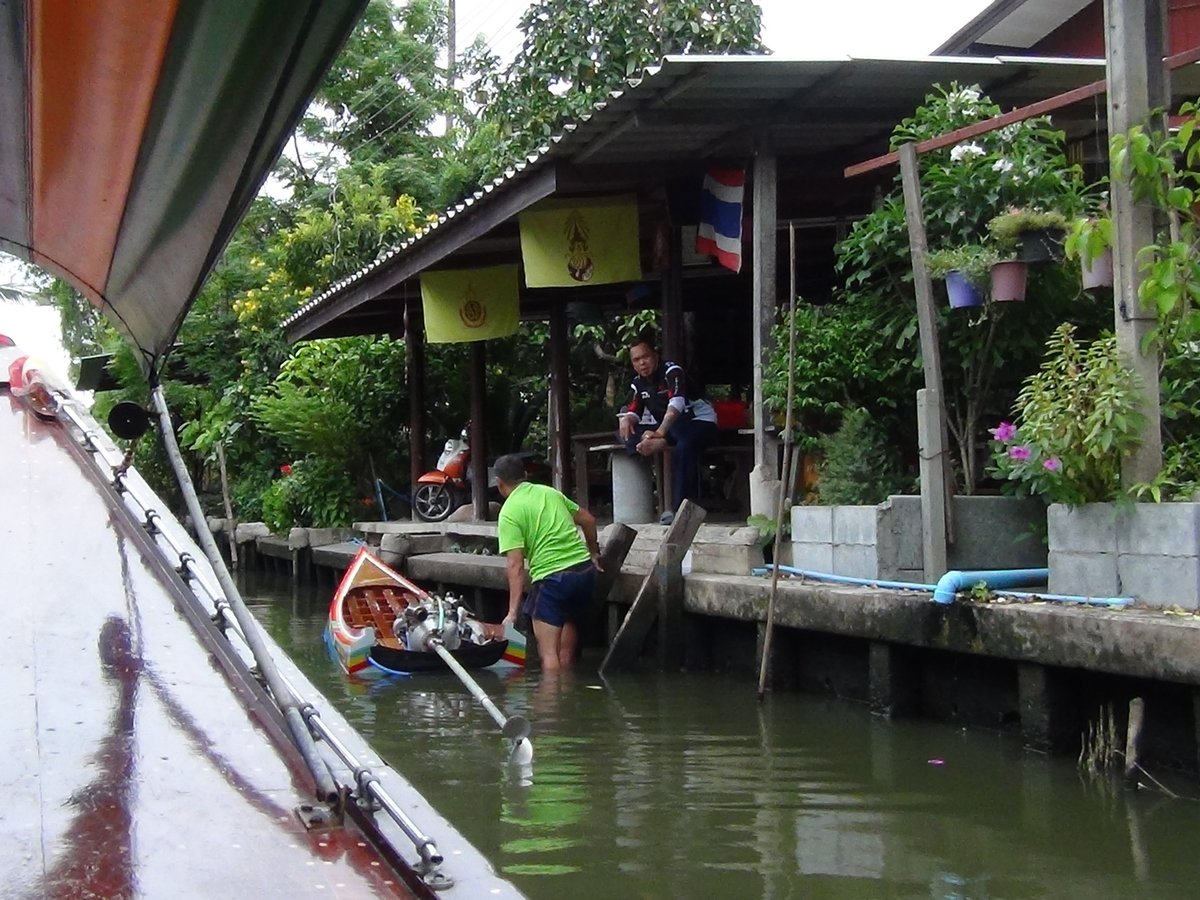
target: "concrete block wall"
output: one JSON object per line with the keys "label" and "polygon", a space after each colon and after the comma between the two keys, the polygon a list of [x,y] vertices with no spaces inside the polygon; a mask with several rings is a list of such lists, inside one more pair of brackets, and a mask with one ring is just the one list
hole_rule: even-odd
{"label": "concrete block wall", "polygon": [[1132,504],[1087,504],[1073,509],[1062,505],[1051,505],[1048,516],[1050,592],[1089,596],[1129,596],[1153,606],[1178,606],[1193,610],[1200,609],[1200,503]]}
{"label": "concrete block wall", "polygon": [[[852,577],[914,582],[924,582],[920,497],[897,495],[876,506],[799,506],[792,509],[792,554],[796,567]],[[947,555],[951,570],[1041,567],[1046,566],[1045,508],[1039,501],[1005,497],[973,496],[953,498],[955,539]]]}

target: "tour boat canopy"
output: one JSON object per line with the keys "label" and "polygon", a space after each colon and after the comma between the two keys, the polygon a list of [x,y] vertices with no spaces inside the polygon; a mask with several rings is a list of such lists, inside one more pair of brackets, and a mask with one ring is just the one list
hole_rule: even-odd
{"label": "tour boat canopy", "polygon": [[0,248],[68,280],[112,321],[137,348],[147,368],[155,368],[231,234],[260,187],[322,77],[365,5],[363,0],[27,0],[0,0]]}

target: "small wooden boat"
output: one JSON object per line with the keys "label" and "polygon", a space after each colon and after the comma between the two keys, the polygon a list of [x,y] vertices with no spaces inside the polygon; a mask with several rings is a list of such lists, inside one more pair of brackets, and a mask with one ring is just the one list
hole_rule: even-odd
{"label": "small wooden boat", "polygon": [[326,643],[347,673],[360,676],[376,671],[396,674],[440,670],[448,668],[430,644],[435,641],[446,649],[465,669],[480,668],[501,664],[523,666],[525,662],[525,637],[509,626],[503,638],[497,638],[458,598],[429,594],[375,557],[365,546],[359,550],[342,579],[331,602],[325,635]]}

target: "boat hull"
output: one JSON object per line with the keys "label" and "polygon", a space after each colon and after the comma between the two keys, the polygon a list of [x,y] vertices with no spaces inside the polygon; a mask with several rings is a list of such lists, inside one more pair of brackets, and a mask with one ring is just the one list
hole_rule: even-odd
{"label": "boat hull", "polygon": [[[402,650],[376,645],[369,651],[368,660],[370,665],[386,672],[409,673],[445,670],[449,668],[437,653]],[[449,653],[459,664],[468,669],[486,668],[499,662],[507,649],[509,641],[499,640],[484,644],[464,643]]]}

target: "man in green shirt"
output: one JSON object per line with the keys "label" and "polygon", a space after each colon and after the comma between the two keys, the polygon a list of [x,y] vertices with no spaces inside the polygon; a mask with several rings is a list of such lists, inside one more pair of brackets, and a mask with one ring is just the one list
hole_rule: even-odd
{"label": "man in green shirt", "polygon": [[506,455],[497,460],[494,469],[501,495],[505,498],[498,520],[499,551],[506,556],[509,604],[505,625],[516,622],[525,586],[525,560],[529,563],[530,588],[525,600],[525,610],[531,616],[542,668],[547,673],[571,667],[578,644],[577,621],[588,608],[597,571],[601,570],[595,517],[552,487],[526,482],[524,462],[518,455]]}

